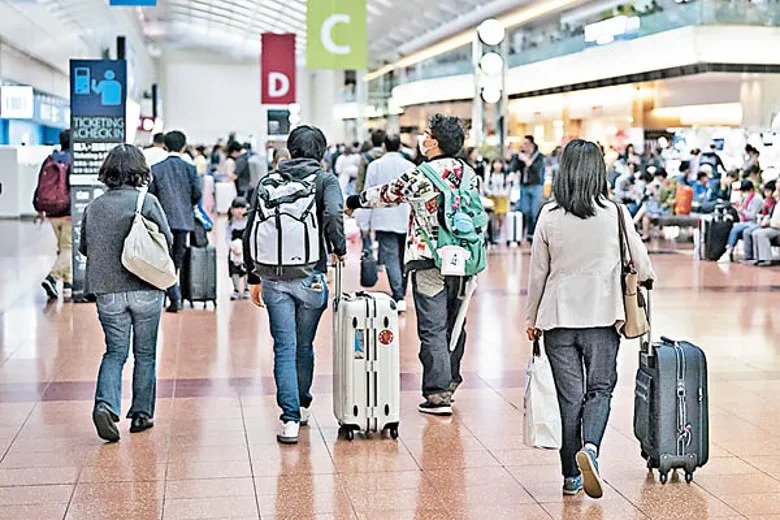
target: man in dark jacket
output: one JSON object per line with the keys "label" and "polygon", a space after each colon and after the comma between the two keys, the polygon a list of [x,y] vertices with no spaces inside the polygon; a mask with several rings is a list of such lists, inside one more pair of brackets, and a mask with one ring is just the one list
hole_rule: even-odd
{"label": "man in dark jacket", "polygon": [[[299,426],[308,424],[312,399],[310,392],[313,377],[314,361],[313,342],[321,316],[328,304],[328,289],[325,279],[327,268],[327,249],[339,257],[346,256],[346,243],[343,228],[343,202],[341,189],[337,177],[324,171],[321,165],[327,145],[325,137],[319,129],[309,126],[299,126],[290,135],[286,145],[292,158],[279,164],[278,175],[272,174],[273,185],[266,186],[262,181],[256,188],[256,194],[244,237],[244,258],[246,262],[252,302],[259,307],[267,306],[272,336],[274,340],[274,373],[277,389],[277,402],[282,411],[281,418],[282,424],[277,439],[280,443],[295,444],[298,440]],[[268,239],[275,243],[276,239],[263,233],[264,238],[256,239],[253,232],[256,223],[265,222],[258,218],[258,197],[270,197],[272,186],[311,185],[312,175],[314,180],[317,225],[315,230],[307,218],[305,222],[307,238],[311,232],[319,235],[319,254],[316,263],[301,265],[282,265],[282,252],[276,265],[264,265],[256,261],[253,251],[260,257],[261,248],[270,247]],[[286,229],[285,224],[289,220],[281,219],[270,229],[278,236],[278,244],[294,244],[292,238],[300,238],[300,220]],[[267,255],[267,251],[262,251],[262,256],[276,258],[276,254]]]}
{"label": "man in dark jacket", "polygon": [[[165,145],[170,154],[167,159],[152,166],[152,182],[148,191],[157,197],[167,217],[173,236],[172,257],[177,270],[182,266],[187,245],[187,237],[194,229],[194,214],[193,207],[198,204],[202,196],[202,187],[195,167],[182,159],[181,155],[186,147],[186,136],[180,131],[171,131],[165,135]],[[178,284],[167,291],[170,302],[167,312],[175,313],[181,311],[181,291]]]}
{"label": "man in dark jacket", "polygon": [[532,241],[536,225],[536,219],[542,204],[543,192],[543,186],[545,178],[545,158],[540,152],[533,136],[527,135],[524,140],[522,151],[517,157],[517,162],[519,163],[520,191],[519,211],[522,212],[525,224],[526,238],[529,243]]}

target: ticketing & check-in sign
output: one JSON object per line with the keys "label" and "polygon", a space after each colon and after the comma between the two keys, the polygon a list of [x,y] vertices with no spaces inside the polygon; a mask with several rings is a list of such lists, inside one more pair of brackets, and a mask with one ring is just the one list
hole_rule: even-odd
{"label": "ticketing & check-in sign", "polygon": [[86,260],[78,251],[83,213],[90,202],[103,193],[105,188],[97,179],[97,175],[108,153],[117,145],[125,142],[126,125],[127,69],[126,60],[70,60],[71,146],[73,161],[71,169],[71,212],[73,224],[73,291],[74,301],[83,301]]}

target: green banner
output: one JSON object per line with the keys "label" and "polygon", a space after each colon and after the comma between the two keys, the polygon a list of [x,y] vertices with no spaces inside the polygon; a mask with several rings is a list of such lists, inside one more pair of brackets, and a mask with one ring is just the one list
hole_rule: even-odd
{"label": "green banner", "polygon": [[307,68],[320,69],[362,70],[367,68],[367,25],[366,0],[307,0]]}

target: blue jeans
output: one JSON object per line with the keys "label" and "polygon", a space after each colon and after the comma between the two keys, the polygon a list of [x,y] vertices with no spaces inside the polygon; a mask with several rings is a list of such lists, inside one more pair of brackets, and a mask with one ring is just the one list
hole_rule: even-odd
{"label": "blue jeans", "polygon": [[399,301],[404,300],[407,290],[407,282],[408,278],[404,275],[404,258],[406,243],[406,234],[401,233],[377,231],[376,238],[379,244],[379,263],[385,266],[385,270],[387,274],[391,288],[392,296],[395,301]]}
{"label": "blue jeans", "polygon": [[754,224],[747,222],[734,224],[728,238],[728,242],[727,243],[729,247],[734,248],[737,244],[740,238],[742,238],[743,232]]}
{"label": "blue jeans", "polygon": [[541,208],[543,195],[543,185],[524,185],[520,187],[520,199],[518,205],[518,210],[523,214],[526,231],[526,240],[532,241],[535,230],[537,217]]}
{"label": "blue jeans", "polygon": [[555,381],[562,422],[562,447],[560,451],[562,473],[565,478],[575,477],[579,475],[575,457],[585,444],[601,445],[610,413],[612,393],[617,382],[617,357],[620,338],[614,326],[583,329],[554,329],[544,332],[544,343]]}
{"label": "blue jeans", "polygon": [[262,281],[263,299],[268,310],[271,333],[274,340],[274,376],[277,388],[277,404],[282,409],[281,420],[300,422],[300,407],[310,407],[313,398],[310,392],[313,378],[314,364],[314,353],[313,342],[319,322],[328,302],[328,288],[323,274],[316,273],[309,277],[302,279],[279,281],[266,280]]}
{"label": "blue jeans", "polygon": [[122,387],[122,373],[132,341],[134,359],[132,404],[127,417],[140,413],[154,418],[156,387],[156,346],[164,295],[163,291],[153,290],[116,293],[99,295],[97,299],[98,316],[105,335],[106,351],[103,356],[98,376],[95,403],[105,403],[117,421],[121,411]]}

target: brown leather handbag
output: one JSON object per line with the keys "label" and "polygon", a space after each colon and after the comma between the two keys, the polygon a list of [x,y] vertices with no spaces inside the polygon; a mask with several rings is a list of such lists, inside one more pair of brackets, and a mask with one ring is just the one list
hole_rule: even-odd
{"label": "brown leather handbag", "polygon": [[621,207],[615,202],[618,218],[618,227],[621,262],[621,282],[625,315],[625,321],[620,330],[621,334],[627,339],[633,339],[638,338],[648,333],[650,328],[648,316],[647,302],[639,287],[638,275],[635,268],[627,238],[627,234]]}

